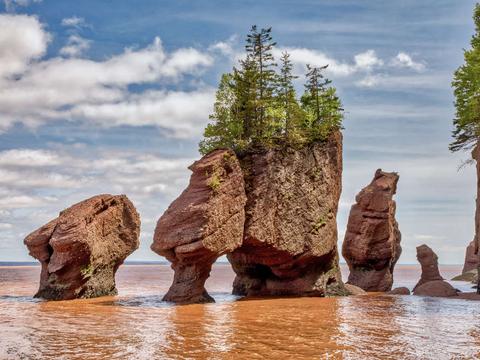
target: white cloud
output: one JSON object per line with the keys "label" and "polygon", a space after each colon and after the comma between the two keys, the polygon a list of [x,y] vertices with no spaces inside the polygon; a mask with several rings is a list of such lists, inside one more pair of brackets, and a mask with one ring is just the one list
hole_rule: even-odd
{"label": "white cloud", "polygon": [[0,166],[17,166],[40,167],[51,166],[58,165],[62,163],[61,157],[57,154],[51,151],[44,150],[22,149],[13,149],[0,152]]}
{"label": "white cloud", "polygon": [[[17,122],[27,126],[34,127],[49,121],[68,119],[80,119],[98,122],[105,119],[107,126],[126,125],[158,125],[168,130],[175,136],[187,136],[198,135],[208,118],[209,108],[207,104],[212,103],[212,90],[207,88],[198,88],[190,92],[177,91],[147,90],[133,93],[128,90],[129,85],[137,84],[149,86],[170,85],[180,81],[184,75],[199,76],[205,68],[213,65],[213,58],[208,52],[204,53],[192,48],[181,48],[169,53],[165,52],[159,36],[147,47],[136,49],[127,49],[122,53],[102,61],[74,58],[88,48],[88,41],[76,35],[72,35],[67,45],[60,52],[72,58],[55,57],[44,60],[39,59],[45,52],[50,37],[36,18],[31,16],[3,15],[0,19],[0,27],[8,29],[0,34],[0,131],[5,131]],[[79,20],[71,20],[66,23],[75,23]],[[194,130],[188,127],[194,123]],[[15,78],[8,77],[12,74],[16,74]]]}
{"label": "white cloud", "polygon": [[0,231],[3,230],[8,230],[12,228],[13,226],[12,224],[8,223],[0,223]]}
{"label": "white cloud", "polygon": [[61,24],[63,26],[68,27],[72,27],[79,28],[86,25],[85,20],[84,18],[75,16],[71,16],[73,17],[62,19]]}
{"label": "white cloud", "polygon": [[45,54],[50,37],[45,31],[43,26],[36,17],[31,16],[0,14],[0,78],[20,73],[25,70],[32,61],[39,58]]}
{"label": "white cloud", "polygon": [[358,54],[354,56],[355,65],[358,70],[362,70],[369,71],[373,69],[374,67],[378,67],[383,66],[384,62],[380,59],[377,56],[375,51],[373,50],[368,50],[366,51]]}
{"label": "white cloud", "polygon": [[425,68],[425,64],[421,62],[415,62],[411,57],[411,56],[406,53],[402,52],[400,52],[390,61],[390,65],[393,67],[402,68],[410,68],[414,70],[419,72],[424,70]]}
{"label": "white cloud", "polygon": [[77,35],[70,35],[66,46],[62,47],[60,50],[60,54],[66,56],[72,57],[76,57],[80,55],[85,51],[89,49],[91,41],[83,38],[81,36]]}
{"label": "white cloud", "polygon": [[16,6],[20,6],[24,7],[28,6],[32,3],[39,3],[43,1],[41,0],[4,0],[3,3],[4,1],[5,8],[7,12],[10,12],[15,10]]}

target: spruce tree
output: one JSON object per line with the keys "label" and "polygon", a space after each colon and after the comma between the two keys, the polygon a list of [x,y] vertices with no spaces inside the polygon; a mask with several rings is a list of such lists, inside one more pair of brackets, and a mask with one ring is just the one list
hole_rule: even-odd
{"label": "spruce tree", "polygon": [[293,80],[299,77],[292,74],[293,66],[288,52],[283,52],[280,59],[281,63],[280,74],[278,80],[278,93],[277,97],[283,109],[284,119],[284,134],[287,140],[292,129],[292,117],[294,117],[296,112],[295,106],[297,103]]}
{"label": "spruce tree", "polygon": [[471,50],[464,50],[464,57],[465,63],[456,70],[452,84],[454,90],[456,113],[454,121],[455,128],[453,132],[454,141],[450,145],[450,151],[457,151],[463,149],[468,149],[477,144],[480,136],[480,5],[476,4],[473,17],[476,31],[471,40]]}
{"label": "spruce tree", "polygon": [[272,49],[276,44],[273,40],[271,34],[271,27],[258,31],[257,26],[253,25],[250,32],[247,36],[245,50],[246,48],[247,56],[255,65],[255,69],[259,72],[256,77],[257,85],[257,97],[258,113],[256,113],[255,122],[256,138],[261,141],[264,136],[269,125],[268,123],[269,119],[266,119],[266,111],[273,101],[273,94],[275,87],[276,74],[274,69],[276,65],[273,58]]}
{"label": "spruce tree", "polygon": [[325,78],[322,72],[329,66],[327,65],[320,67],[313,67],[307,63],[307,68],[305,88],[305,93],[302,99],[304,105],[313,109],[314,117],[314,125],[318,126],[320,124],[322,117],[321,118],[322,113],[321,109],[322,101],[321,97],[322,97],[326,89],[326,86],[332,82]]}

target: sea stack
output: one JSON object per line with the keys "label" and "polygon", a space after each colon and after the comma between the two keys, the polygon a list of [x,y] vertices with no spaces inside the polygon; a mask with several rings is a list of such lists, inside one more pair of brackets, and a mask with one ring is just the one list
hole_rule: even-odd
{"label": "sea stack", "polygon": [[469,244],[466,249],[464,266],[462,272],[463,274],[471,271],[474,270],[476,271],[479,265],[479,259],[476,242],[474,240],[469,243]]}
{"label": "sea stack", "polygon": [[438,267],[438,257],[431,248],[424,244],[416,248],[417,252],[417,258],[421,266],[422,271],[420,279],[416,285],[413,290],[415,291],[418,287],[425,283],[432,281],[443,280],[443,278],[440,274]]}
{"label": "sea stack", "polygon": [[355,285],[367,291],[390,291],[393,283],[393,273],[394,267],[401,253],[401,236],[395,216],[396,206],[393,196],[396,192],[399,177],[397,173],[391,172],[384,172],[378,168],[371,183],[360,191],[356,198],[356,202],[351,209],[342,250],[342,254],[346,260],[350,270],[348,283]]}
{"label": "sea stack", "polygon": [[40,261],[42,266],[39,290],[35,296],[42,298],[54,300],[62,300],[78,298],[88,298],[116,294],[115,273],[127,256],[139,247],[140,219],[136,209],[125,195],[114,196],[106,194],[96,196],[76,204],[60,213],[59,217],[43,226],[26,237],[24,242],[32,256]]}
{"label": "sea stack", "polygon": [[153,251],[166,257],[172,264],[172,268],[175,272],[173,283],[163,300],[179,303],[201,303],[214,301],[204,288],[205,281],[209,276],[212,265],[219,256],[232,251],[241,245],[244,231],[246,195],[242,170],[235,154],[230,150],[215,150],[189,167],[192,173],[188,187],[169,207],[159,219],[155,230],[154,241],[151,247]]}
{"label": "sea stack", "polygon": [[341,189],[342,163],[342,134],[336,130],[325,141],[315,142],[299,149],[289,147],[248,153],[240,157],[245,179],[247,199],[243,242],[241,246],[227,256],[236,274],[232,292],[237,295],[256,296],[280,296],[284,295],[305,296],[324,296],[348,293],[345,289],[341,279],[338,262],[336,217]]}
{"label": "sea stack", "polygon": [[477,193],[476,202],[475,225],[475,235],[474,239],[475,247],[475,251],[477,258],[477,293],[480,294],[480,259],[479,261],[480,253],[480,147],[478,143],[472,151],[472,158],[476,161],[477,181]]}

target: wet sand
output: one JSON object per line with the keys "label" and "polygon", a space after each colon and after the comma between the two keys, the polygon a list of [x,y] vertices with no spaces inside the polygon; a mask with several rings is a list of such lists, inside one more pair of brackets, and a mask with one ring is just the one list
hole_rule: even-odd
{"label": "wet sand", "polygon": [[[480,358],[480,303],[468,300],[376,295],[336,298],[293,298],[252,300],[240,301],[229,293],[234,274],[228,265],[216,265],[206,286],[216,300],[217,304],[176,306],[160,301],[168,288],[173,275],[168,266],[161,265],[122,266],[117,277],[119,296],[85,300],[46,302],[32,298],[38,283],[39,267],[0,267],[0,359],[272,359],[469,359]],[[395,286],[406,286],[412,288],[419,276],[418,266],[396,266]],[[462,268],[457,266],[444,267],[440,269],[446,279],[456,275]],[[471,285],[464,283],[454,283],[468,291]]]}

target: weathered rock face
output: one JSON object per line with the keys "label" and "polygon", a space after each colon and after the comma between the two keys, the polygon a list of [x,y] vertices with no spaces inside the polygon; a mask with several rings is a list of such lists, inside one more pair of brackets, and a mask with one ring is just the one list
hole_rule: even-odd
{"label": "weathered rock face", "polygon": [[355,285],[367,291],[390,291],[393,283],[393,273],[394,267],[401,253],[401,235],[395,218],[396,204],[392,198],[396,191],[399,176],[395,173],[384,172],[378,169],[371,183],[359,192],[356,198],[356,203],[351,207],[345,238],[343,244],[342,253],[348,264],[350,271],[348,283]]}
{"label": "weathered rock face", "polygon": [[[480,274],[480,259],[479,261],[480,253],[480,146],[478,143],[472,152],[472,158],[476,161],[477,179],[477,195],[476,202],[475,225],[475,234],[474,241],[475,247],[474,252],[477,257],[477,274]],[[480,294],[480,276],[477,276],[477,293]]]}
{"label": "weathered rock face", "polygon": [[417,258],[421,265],[422,272],[421,274],[421,278],[414,288],[414,292],[420,286],[428,282],[440,280],[443,280],[438,268],[438,257],[433,251],[433,250],[426,245],[421,245],[416,248],[417,252]]}
{"label": "weathered rock face", "polygon": [[140,220],[135,208],[126,196],[99,195],[74,205],[60,213],[59,217],[40,228],[26,237],[24,242],[32,256],[41,262],[42,267],[39,291],[35,296],[47,299],[57,300],[79,298],[88,298],[106,295],[113,295],[117,293],[115,285],[115,272],[128,255],[138,248],[139,244]]}
{"label": "weathered rock face", "polygon": [[245,177],[247,199],[243,244],[227,256],[237,275],[233,287],[233,293],[238,295],[261,296],[279,295],[322,296],[347,293],[343,286],[338,266],[337,233],[336,217],[341,187],[342,161],[342,141],[341,132],[333,133],[327,142],[314,144],[300,150],[288,149],[246,154],[240,159]]}
{"label": "weathered rock face", "polygon": [[479,264],[479,258],[476,250],[477,246],[474,240],[472,241],[471,241],[467,247],[465,257],[464,267],[463,268],[462,273],[466,273],[472,270],[476,270],[478,268]]}
{"label": "weathered rock face", "polygon": [[433,280],[435,281],[430,281],[420,285],[414,289],[414,295],[420,296],[443,297],[450,297],[457,296],[457,290],[447,282],[442,280]]}
{"label": "weathered rock face", "polygon": [[169,207],[158,221],[155,231],[153,243],[151,247],[153,251],[166,257],[172,264],[172,268],[175,272],[174,281],[163,300],[181,303],[194,303],[209,302],[214,301],[203,287],[210,273],[211,266],[218,257],[239,247],[242,242],[245,217],[244,207],[246,202],[243,174],[238,161],[234,153],[228,150],[216,150],[190,166],[192,173],[188,187]]}

